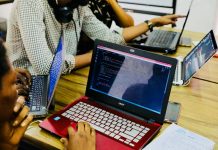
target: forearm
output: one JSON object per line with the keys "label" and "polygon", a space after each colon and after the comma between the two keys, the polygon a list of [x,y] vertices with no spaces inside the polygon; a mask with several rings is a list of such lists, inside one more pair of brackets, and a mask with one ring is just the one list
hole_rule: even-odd
{"label": "forearm", "polygon": [[128,42],[133,39],[142,34],[148,31],[148,27],[147,23],[143,23],[139,24],[139,25],[126,28],[123,29],[123,38],[124,38],[126,42]]}
{"label": "forearm", "polygon": [[84,54],[75,56],[75,69],[76,69],[89,65],[91,63],[92,51],[90,51]]}
{"label": "forearm", "polygon": [[132,17],[125,12],[118,4],[116,0],[108,0],[109,5],[111,6],[116,16],[118,21],[122,28],[123,27],[129,27],[134,25],[134,21]]}

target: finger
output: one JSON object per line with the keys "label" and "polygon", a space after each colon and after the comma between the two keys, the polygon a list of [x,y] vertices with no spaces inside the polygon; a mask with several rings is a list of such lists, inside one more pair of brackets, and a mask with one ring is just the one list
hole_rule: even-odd
{"label": "finger", "polygon": [[16,113],[23,107],[25,100],[26,99],[22,96],[19,96],[16,103],[14,109],[15,114]]}
{"label": "finger", "polygon": [[91,137],[92,135],[95,139],[96,135],[96,132],[94,128],[91,128]]}
{"label": "finger", "polygon": [[17,145],[18,144],[17,141],[22,138],[24,134],[27,129],[27,128],[32,120],[30,119],[33,117],[27,117],[29,121],[28,122],[25,126],[21,127],[23,126],[20,126],[16,128],[15,127],[14,135],[10,140],[12,144]]}
{"label": "finger", "polygon": [[90,126],[87,122],[83,123],[85,124],[85,132],[90,133],[91,131],[91,127]]}
{"label": "finger", "polygon": [[173,15],[172,18],[182,18],[186,17],[186,15]]}
{"label": "finger", "polygon": [[20,124],[27,116],[29,112],[29,107],[25,106],[23,108],[18,115],[15,120],[13,124],[13,126],[16,126]]}
{"label": "finger", "polygon": [[67,138],[61,138],[60,140],[62,144],[63,142],[64,148],[65,149],[67,149],[68,145],[68,143],[69,143]]}
{"label": "finger", "polygon": [[30,123],[33,119],[33,118],[32,114],[28,114],[28,115],[25,120],[22,121],[21,126],[22,127],[24,127],[28,125],[29,123],[30,125]]}
{"label": "finger", "polygon": [[70,126],[69,128],[68,126],[68,130],[69,138],[70,140],[74,138],[75,134],[75,130]]}
{"label": "finger", "polygon": [[77,126],[78,130],[78,132],[83,132],[85,127],[84,124],[84,122],[78,122]]}

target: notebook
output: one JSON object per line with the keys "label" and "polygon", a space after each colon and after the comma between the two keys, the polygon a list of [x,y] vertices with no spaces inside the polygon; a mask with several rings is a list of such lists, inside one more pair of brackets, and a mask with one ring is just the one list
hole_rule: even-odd
{"label": "notebook", "polygon": [[63,54],[61,38],[60,39],[57,49],[56,54],[55,54],[50,68],[49,75],[40,75],[32,76],[32,83],[30,89],[29,96],[29,100],[26,101],[26,105],[29,106],[30,110],[30,113],[34,115],[32,116],[35,118],[44,117],[47,115],[49,107],[52,101],[55,89],[59,79],[62,71],[63,59]]}
{"label": "notebook", "polygon": [[82,120],[90,123],[97,131],[96,135],[97,141],[97,150],[121,150],[140,149],[154,137],[160,129],[163,123],[170,93],[177,60],[173,58],[168,57],[143,51],[138,49],[106,42],[100,40],[96,40],[95,43],[85,95],[67,106],[62,110],[51,116],[39,124],[40,127],[52,133],[61,137],[67,137],[67,127],[71,126],[75,128],[77,122]]}
{"label": "notebook", "polygon": [[176,72],[173,83],[176,85],[183,85],[187,84],[193,75],[217,52],[217,44],[212,30],[193,48],[184,58],[184,60],[181,56],[177,58],[178,60],[177,69],[176,67]]}
{"label": "notebook", "polygon": [[146,39],[147,40],[140,40],[136,42],[134,41],[129,43],[128,45],[151,51],[157,51],[165,53],[175,53],[178,46],[180,42],[181,37],[184,30],[185,26],[187,22],[188,17],[190,13],[191,7],[193,0],[191,0],[191,2],[185,19],[181,32],[177,32],[164,30],[155,30],[150,33]]}

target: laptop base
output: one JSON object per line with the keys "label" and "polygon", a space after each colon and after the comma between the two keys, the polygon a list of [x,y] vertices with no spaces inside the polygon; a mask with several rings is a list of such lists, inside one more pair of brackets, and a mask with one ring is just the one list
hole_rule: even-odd
{"label": "laptop base", "polygon": [[[66,112],[68,110],[73,106],[80,102],[83,102],[99,108],[106,110],[107,112],[111,112],[116,115],[117,115],[116,111],[112,110],[108,108],[105,108],[100,105],[98,107],[98,103],[94,102],[90,100],[86,97],[83,97],[69,105],[62,110],[41,122],[39,125],[41,128],[46,130],[60,137],[67,137],[67,129],[70,125],[71,126],[76,130],[76,126],[77,122],[73,121],[66,117],[62,116],[62,113]],[[142,149],[144,145],[148,143],[154,136],[150,136],[152,135],[156,135],[160,129],[162,125],[155,123],[146,123],[140,120],[133,119],[134,122],[139,123],[150,128],[151,132],[149,132],[143,136],[139,142],[133,147],[111,137],[98,131],[96,133],[96,146],[97,150],[111,150],[111,145],[113,145],[113,150],[125,150]],[[131,117],[124,114],[123,114],[118,113],[122,116],[128,116],[124,118],[130,119],[127,117]]]}

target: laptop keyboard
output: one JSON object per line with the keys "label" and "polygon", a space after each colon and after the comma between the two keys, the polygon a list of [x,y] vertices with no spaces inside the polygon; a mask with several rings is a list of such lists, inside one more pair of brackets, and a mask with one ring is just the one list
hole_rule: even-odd
{"label": "laptop keyboard", "polygon": [[177,33],[175,32],[160,30],[156,30],[152,32],[152,38],[151,36],[148,42],[147,44],[146,42],[146,45],[151,46],[161,47],[165,48],[170,47],[171,44],[173,40]]}
{"label": "laptop keyboard", "polygon": [[35,111],[39,111],[41,106],[43,95],[42,97],[43,92],[43,88],[42,88],[44,85],[44,76],[34,76],[32,77],[32,81],[31,88],[29,94],[29,99],[30,100],[26,101],[26,105],[29,106],[30,110],[30,111],[34,112]]}
{"label": "laptop keyboard", "polygon": [[132,147],[134,147],[140,140],[150,129],[141,125],[121,117],[111,113],[104,110],[82,102],[80,102],[75,105],[62,114],[62,116],[66,117],[76,122],[81,121],[85,121],[90,123],[93,128],[100,132],[128,145]]}

